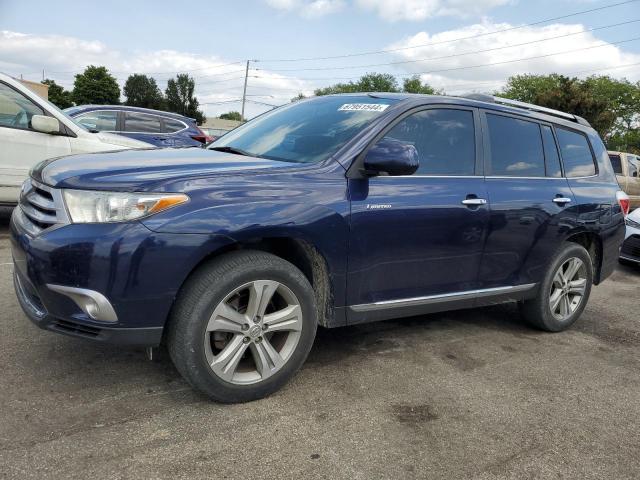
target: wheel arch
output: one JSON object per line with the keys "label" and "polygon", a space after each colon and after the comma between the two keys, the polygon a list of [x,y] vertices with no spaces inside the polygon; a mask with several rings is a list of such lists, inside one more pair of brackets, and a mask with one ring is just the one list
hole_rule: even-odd
{"label": "wheel arch", "polygon": [[332,282],[328,263],[326,258],[315,245],[305,239],[293,237],[254,237],[249,240],[240,241],[236,240],[204,255],[191,269],[182,281],[175,297],[173,305],[191,276],[204,265],[231,252],[243,250],[263,251],[277,256],[297,267],[305,276],[310,283],[314,291],[319,325],[326,327],[338,326],[344,323],[335,315],[334,302],[334,286]]}
{"label": "wheel arch", "polygon": [[602,241],[599,235],[593,232],[585,230],[578,230],[568,235],[565,241],[578,244],[584,247],[587,251],[592,261],[594,275],[593,276],[595,286],[599,284],[601,280],[601,276],[603,255],[603,248]]}

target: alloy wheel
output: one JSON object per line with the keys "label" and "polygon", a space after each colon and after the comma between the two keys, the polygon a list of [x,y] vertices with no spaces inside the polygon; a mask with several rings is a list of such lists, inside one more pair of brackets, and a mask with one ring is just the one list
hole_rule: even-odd
{"label": "alloy wheel", "polygon": [[253,384],[267,379],[282,369],[294,352],[299,342],[303,325],[302,312],[299,300],[289,288],[279,282],[271,280],[257,280],[238,287],[230,293],[216,306],[206,326],[204,342],[206,360],[214,374],[229,383],[240,385]]}
{"label": "alloy wheel", "polygon": [[572,257],[563,262],[554,275],[549,297],[549,306],[552,314],[557,320],[566,321],[577,310],[583,300],[586,291],[587,283],[587,271],[586,266],[582,260],[576,257]]}

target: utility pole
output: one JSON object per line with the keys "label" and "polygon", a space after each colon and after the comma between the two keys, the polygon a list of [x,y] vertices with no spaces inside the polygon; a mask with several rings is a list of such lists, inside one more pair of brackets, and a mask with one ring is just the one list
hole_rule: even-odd
{"label": "utility pole", "polygon": [[45,70],[43,67],[42,74],[42,82],[44,82],[45,78]]}
{"label": "utility pole", "polygon": [[246,67],[244,83],[243,94],[242,98],[241,115],[241,121],[245,122],[245,113],[244,115],[245,110],[246,94],[249,70],[250,60],[246,60]]}

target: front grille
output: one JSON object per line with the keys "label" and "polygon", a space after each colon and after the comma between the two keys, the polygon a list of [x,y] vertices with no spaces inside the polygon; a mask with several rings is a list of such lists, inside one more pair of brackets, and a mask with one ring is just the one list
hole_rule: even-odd
{"label": "front grille", "polygon": [[623,244],[621,252],[623,256],[631,257],[640,258],[640,235],[633,235],[628,237]]}
{"label": "front grille", "polygon": [[69,223],[68,217],[63,202],[61,190],[50,187],[40,183],[32,179],[28,179],[23,185],[20,197],[18,219],[25,229],[33,236],[37,235],[51,228]]}

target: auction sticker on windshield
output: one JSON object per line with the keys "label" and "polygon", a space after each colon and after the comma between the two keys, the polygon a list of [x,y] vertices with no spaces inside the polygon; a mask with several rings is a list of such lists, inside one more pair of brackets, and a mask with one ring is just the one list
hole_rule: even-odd
{"label": "auction sticker on windshield", "polygon": [[352,104],[344,104],[338,108],[338,111],[369,111],[382,112],[390,106],[387,104],[383,104],[361,103],[354,103]]}

